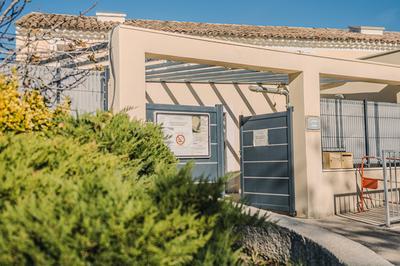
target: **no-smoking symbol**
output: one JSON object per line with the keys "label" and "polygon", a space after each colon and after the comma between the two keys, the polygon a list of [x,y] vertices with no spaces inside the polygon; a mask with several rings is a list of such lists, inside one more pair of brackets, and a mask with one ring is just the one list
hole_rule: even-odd
{"label": "no-smoking symbol", "polygon": [[176,143],[179,145],[183,145],[185,142],[185,137],[182,135],[180,134],[176,136]]}

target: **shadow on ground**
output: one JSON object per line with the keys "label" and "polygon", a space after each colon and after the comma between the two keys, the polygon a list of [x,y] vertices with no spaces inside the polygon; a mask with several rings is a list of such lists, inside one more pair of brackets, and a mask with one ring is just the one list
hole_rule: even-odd
{"label": "shadow on ground", "polygon": [[369,248],[395,265],[400,265],[400,231],[390,230],[383,227],[369,225],[364,223],[336,216],[318,220],[304,220],[304,222],[317,225],[328,230],[346,237],[363,245]]}

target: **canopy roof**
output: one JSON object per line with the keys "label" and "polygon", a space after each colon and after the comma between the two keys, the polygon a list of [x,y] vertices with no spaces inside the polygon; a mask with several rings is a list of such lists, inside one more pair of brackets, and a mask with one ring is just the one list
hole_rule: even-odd
{"label": "canopy roof", "polygon": [[[146,82],[174,82],[179,83],[183,82],[200,83],[234,83],[257,84],[287,84],[289,79],[288,74],[271,72],[263,72],[237,68],[229,68],[221,66],[209,65],[163,60],[148,60],[146,63]],[[329,78],[321,78],[321,83],[327,84],[328,83],[348,82],[356,80],[341,80]]]}

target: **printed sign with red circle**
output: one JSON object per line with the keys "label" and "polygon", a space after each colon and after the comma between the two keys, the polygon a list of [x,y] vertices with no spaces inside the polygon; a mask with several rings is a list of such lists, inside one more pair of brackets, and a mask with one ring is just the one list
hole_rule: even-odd
{"label": "printed sign with red circle", "polygon": [[176,143],[179,145],[183,145],[185,143],[185,139],[184,135],[180,134],[176,136]]}

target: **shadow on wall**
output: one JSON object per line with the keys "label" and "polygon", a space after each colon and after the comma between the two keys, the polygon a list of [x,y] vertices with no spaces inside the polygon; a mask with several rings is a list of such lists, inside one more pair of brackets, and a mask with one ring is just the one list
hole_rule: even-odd
{"label": "shadow on wall", "polygon": [[[157,83],[147,83],[146,97],[147,103],[171,104],[180,105],[211,106],[217,104],[222,104],[227,115],[226,119],[232,122],[230,124],[235,126],[238,134],[239,130],[239,121],[238,117],[244,113],[248,115],[254,115],[265,109],[264,113],[278,111],[278,107],[281,103],[277,104],[274,98],[267,94],[250,94],[247,90],[248,85],[230,84],[202,83],[200,84],[187,82],[185,83],[176,83],[161,82]],[[237,140],[227,137],[226,142],[227,150],[237,163],[240,164],[240,158]],[[279,97],[278,102],[281,101]]]}

